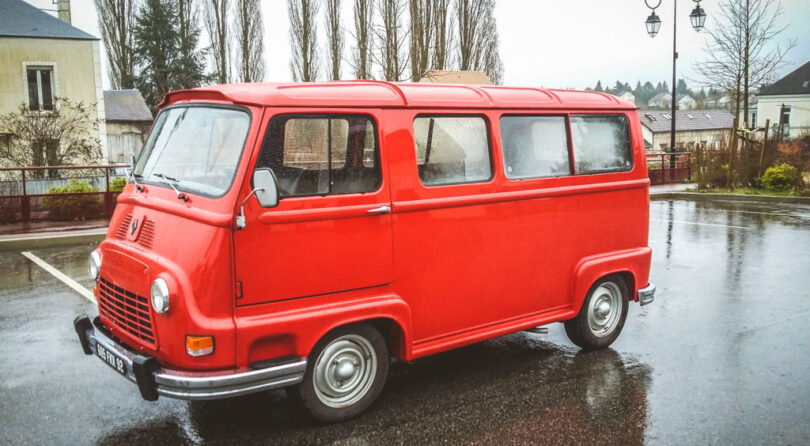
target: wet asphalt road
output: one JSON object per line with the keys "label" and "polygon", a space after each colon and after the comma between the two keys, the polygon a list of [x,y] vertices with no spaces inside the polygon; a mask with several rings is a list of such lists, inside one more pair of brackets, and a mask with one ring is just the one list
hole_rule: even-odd
{"label": "wet asphalt road", "polygon": [[[810,228],[810,205],[716,201],[653,201],[651,205],[650,245],[654,251],[651,279],[659,287],[655,304],[642,308],[632,304],[624,331],[611,350],[582,354],[567,340],[560,324],[553,324],[546,335],[519,333],[405,364],[395,363],[382,397],[366,415],[342,424],[318,425],[306,420],[293,409],[282,390],[222,401],[190,403],[162,398],[156,403],[142,401],[136,388],[93,357],[83,355],[71,324],[76,315],[96,312],[93,305],[16,252],[0,252],[0,444],[325,444],[348,445],[385,444],[583,444],[810,444],[810,434]],[[89,288],[85,258],[92,245],[39,249],[33,253]]]}

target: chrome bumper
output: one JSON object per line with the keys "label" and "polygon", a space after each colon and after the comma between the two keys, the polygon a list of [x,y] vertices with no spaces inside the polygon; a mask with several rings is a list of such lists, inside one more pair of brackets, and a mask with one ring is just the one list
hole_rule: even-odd
{"label": "chrome bumper", "polygon": [[[283,362],[258,369],[236,369],[227,371],[207,372],[187,372],[169,369],[161,366],[153,356],[144,356],[130,350],[104,333],[104,329],[97,317],[92,322],[86,316],[75,319],[74,324],[85,354],[94,355],[115,369],[125,377],[137,385],[144,399],[152,401],[157,400],[159,395],[183,400],[203,400],[227,398],[296,384],[302,381],[306,368],[307,362],[306,358],[293,358]],[[106,353],[113,354],[112,360],[100,356]]]}
{"label": "chrome bumper", "polygon": [[649,283],[646,287],[638,290],[638,301],[641,306],[643,306],[653,302],[654,300],[654,296],[656,289],[655,284]]}

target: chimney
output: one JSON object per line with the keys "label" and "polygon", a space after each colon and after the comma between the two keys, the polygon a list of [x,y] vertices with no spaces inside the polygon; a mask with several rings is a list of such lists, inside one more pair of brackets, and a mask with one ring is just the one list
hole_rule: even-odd
{"label": "chimney", "polygon": [[57,4],[58,18],[68,24],[72,24],[71,23],[70,0],[53,0]]}

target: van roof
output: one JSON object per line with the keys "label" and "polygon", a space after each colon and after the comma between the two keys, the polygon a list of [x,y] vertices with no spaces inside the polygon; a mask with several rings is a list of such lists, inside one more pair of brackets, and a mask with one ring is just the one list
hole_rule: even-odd
{"label": "van roof", "polygon": [[160,105],[161,107],[183,101],[220,101],[263,106],[288,107],[347,107],[392,108],[414,107],[425,108],[515,108],[533,109],[552,108],[579,109],[637,109],[634,104],[612,95],[600,92],[483,85],[412,83],[394,83],[379,81],[335,81],[318,83],[262,83],[215,85],[167,93]]}

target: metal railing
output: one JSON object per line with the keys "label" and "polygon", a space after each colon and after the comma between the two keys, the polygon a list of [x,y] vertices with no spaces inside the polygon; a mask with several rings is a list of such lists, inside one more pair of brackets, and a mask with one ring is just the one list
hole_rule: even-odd
{"label": "metal railing", "polygon": [[648,173],[651,185],[675,183],[679,183],[691,177],[691,160],[692,156],[690,152],[647,152],[646,154]]}
{"label": "metal railing", "polygon": [[[119,191],[109,189],[111,178],[124,176],[123,172],[129,165],[85,165],[81,166],[53,166],[10,168],[0,168],[0,223],[30,222],[40,220],[65,220],[110,217],[114,210]],[[48,193],[52,188],[68,185],[71,179],[80,180],[97,190],[84,192]]]}

